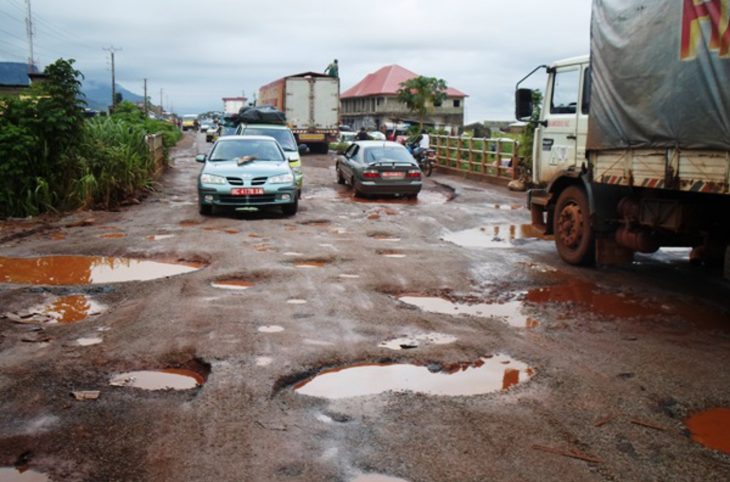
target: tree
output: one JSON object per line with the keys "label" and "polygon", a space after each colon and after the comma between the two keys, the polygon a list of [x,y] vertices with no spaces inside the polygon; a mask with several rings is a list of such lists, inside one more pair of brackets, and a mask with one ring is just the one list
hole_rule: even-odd
{"label": "tree", "polygon": [[424,120],[428,113],[432,110],[434,106],[440,106],[447,97],[446,91],[447,87],[446,82],[442,79],[431,77],[418,76],[401,83],[401,87],[397,92],[397,99],[405,104],[409,111],[418,116],[420,129],[423,129]]}

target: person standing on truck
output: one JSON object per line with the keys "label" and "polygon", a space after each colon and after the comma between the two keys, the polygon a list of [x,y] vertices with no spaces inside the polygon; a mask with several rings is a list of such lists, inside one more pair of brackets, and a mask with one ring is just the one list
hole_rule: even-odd
{"label": "person standing on truck", "polygon": [[331,77],[337,78],[339,77],[338,64],[338,60],[334,58],[333,62],[328,65],[325,70],[325,74]]}

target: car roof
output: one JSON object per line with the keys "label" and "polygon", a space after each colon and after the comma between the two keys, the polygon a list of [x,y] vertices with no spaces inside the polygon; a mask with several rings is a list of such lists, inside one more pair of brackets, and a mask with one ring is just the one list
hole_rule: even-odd
{"label": "car roof", "polygon": [[269,136],[255,135],[230,135],[232,136],[227,136],[219,138],[219,142],[225,142],[245,140],[260,140],[258,141],[264,140],[268,141],[277,142],[274,138]]}
{"label": "car roof", "polygon": [[365,147],[405,147],[401,144],[396,142],[391,141],[375,140],[362,140],[360,141],[356,141],[353,143]]}
{"label": "car roof", "polygon": [[241,125],[247,128],[265,128],[277,130],[291,130],[287,126],[279,124],[275,124],[253,123],[242,123]]}

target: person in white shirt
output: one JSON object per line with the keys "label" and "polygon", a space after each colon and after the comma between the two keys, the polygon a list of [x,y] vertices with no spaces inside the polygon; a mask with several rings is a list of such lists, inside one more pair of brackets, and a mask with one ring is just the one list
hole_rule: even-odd
{"label": "person in white shirt", "polygon": [[430,137],[425,129],[423,129],[418,142],[418,146],[413,152],[413,156],[418,160],[422,153],[430,148]]}

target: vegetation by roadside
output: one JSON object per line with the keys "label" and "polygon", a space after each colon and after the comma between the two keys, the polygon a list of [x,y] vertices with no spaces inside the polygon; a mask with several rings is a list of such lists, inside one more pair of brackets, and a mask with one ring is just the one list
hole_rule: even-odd
{"label": "vegetation by roadside", "polygon": [[151,186],[154,165],[144,140],[146,134],[162,132],[165,146],[170,147],[178,141],[181,135],[176,127],[163,121],[145,118],[134,105],[120,105],[112,117],[87,119],[84,115],[84,102],[80,93],[81,72],[75,69],[73,60],[59,59],[45,69],[47,80],[32,87],[28,95],[16,98],[10,97],[0,99],[0,217],[23,217],[48,212],[66,211],[84,207],[112,208],[137,191]]}

